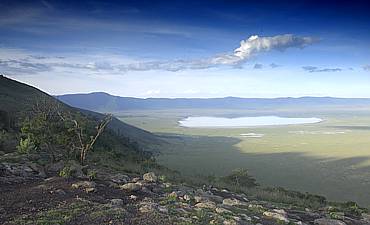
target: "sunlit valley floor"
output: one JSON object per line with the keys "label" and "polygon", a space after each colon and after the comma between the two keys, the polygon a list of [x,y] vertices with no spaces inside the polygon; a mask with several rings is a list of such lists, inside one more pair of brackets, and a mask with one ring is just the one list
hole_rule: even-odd
{"label": "sunlit valley floor", "polygon": [[[157,158],[160,163],[185,174],[224,175],[236,168],[246,168],[262,185],[286,187],[290,189],[324,195],[331,200],[344,201],[356,201],[362,205],[370,206],[370,169],[370,115],[370,109],[361,109],[354,111],[347,109],[335,109],[323,110],[319,109],[305,110],[296,109],[267,111],[248,110],[210,110],[190,109],[188,110],[129,111],[116,113],[119,118],[128,123],[159,134],[172,144],[168,149],[163,149],[161,154]],[[318,117],[324,120],[320,123],[295,125],[254,127],[246,128],[188,128],[179,126],[178,121],[189,116],[209,116],[228,117],[257,116],[259,115],[275,115],[293,117]]]}

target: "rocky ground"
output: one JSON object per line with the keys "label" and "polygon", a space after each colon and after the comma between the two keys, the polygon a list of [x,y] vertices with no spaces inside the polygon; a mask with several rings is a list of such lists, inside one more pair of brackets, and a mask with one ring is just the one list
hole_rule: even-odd
{"label": "rocky ground", "polygon": [[204,187],[200,188],[166,182],[164,178],[153,173],[149,173],[139,176],[102,171],[98,170],[94,177],[87,177],[76,164],[73,178],[63,178],[49,172],[60,169],[63,165],[54,164],[46,168],[30,162],[16,163],[2,162],[0,166],[0,224],[156,224],[222,224],[226,225],[237,224],[306,224],[329,225],[345,225],[370,224],[370,215],[366,214],[357,217],[339,212],[332,213],[329,207],[315,210],[268,202],[252,199],[243,194],[238,194],[212,187]]}

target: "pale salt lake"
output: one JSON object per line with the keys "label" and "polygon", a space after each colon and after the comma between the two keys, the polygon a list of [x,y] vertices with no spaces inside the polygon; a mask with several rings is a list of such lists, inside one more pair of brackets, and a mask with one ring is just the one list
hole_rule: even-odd
{"label": "pale salt lake", "polygon": [[200,117],[188,117],[179,121],[179,125],[183,127],[196,128],[231,128],[246,127],[269,126],[284,125],[307,124],[318,123],[323,121],[322,119],[314,117],[308,118],[296,118],[273,116],[267,116],[245,117],[230,118],[220,117],[206,117],[202,116]]}

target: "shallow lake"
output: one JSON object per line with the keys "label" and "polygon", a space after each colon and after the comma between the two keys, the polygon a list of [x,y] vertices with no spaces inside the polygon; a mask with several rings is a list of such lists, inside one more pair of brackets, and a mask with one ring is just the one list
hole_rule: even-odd
{"label": "shallow lake", "polygon": [[278,125],[308,124],[322,122],[322,119],[313,117],[311,118],[295,118],[272,116],[258,116],[256,117],[241,117],[235,118],[213,117],[188,117],[179,121],[179,125],[183,127],[192,127],[196,128],[197,127],[201,128],[214,127],[220,128],[243,127],[267,126]]}

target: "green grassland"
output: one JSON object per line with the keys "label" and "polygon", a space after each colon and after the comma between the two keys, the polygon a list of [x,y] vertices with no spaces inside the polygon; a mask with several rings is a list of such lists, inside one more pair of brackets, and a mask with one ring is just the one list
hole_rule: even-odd
{"label": "green grassland", "polygon": [[[122,121],[161,135],[171,144],[164,148],[158,157],[158,161],[164,165],[190,175],[198,174],[207,175],[224,175],[236,168],[247,168],[260,184],[271,186],[280,186],[294,190],[324,195],[330,200],[347,201],[356,201],[365,206],[370,206],[370,109],[364,108],[354,110],[350,109],[333,108],[324,110],[318,108],[312,109],[247,110],[207,110],[191,109],[185,110],[129,111],[116,113]],[[257,115],[274,115],[296,117],[321,117],[324,121],[316,124],[238,128],[220,128],[216,129],[204,128],[186,128],[178,126],[178,120],[188,116],[217,116],[232,117]],[[244,133],[253,133],[264,134],[261,138],[240,136]]]}

